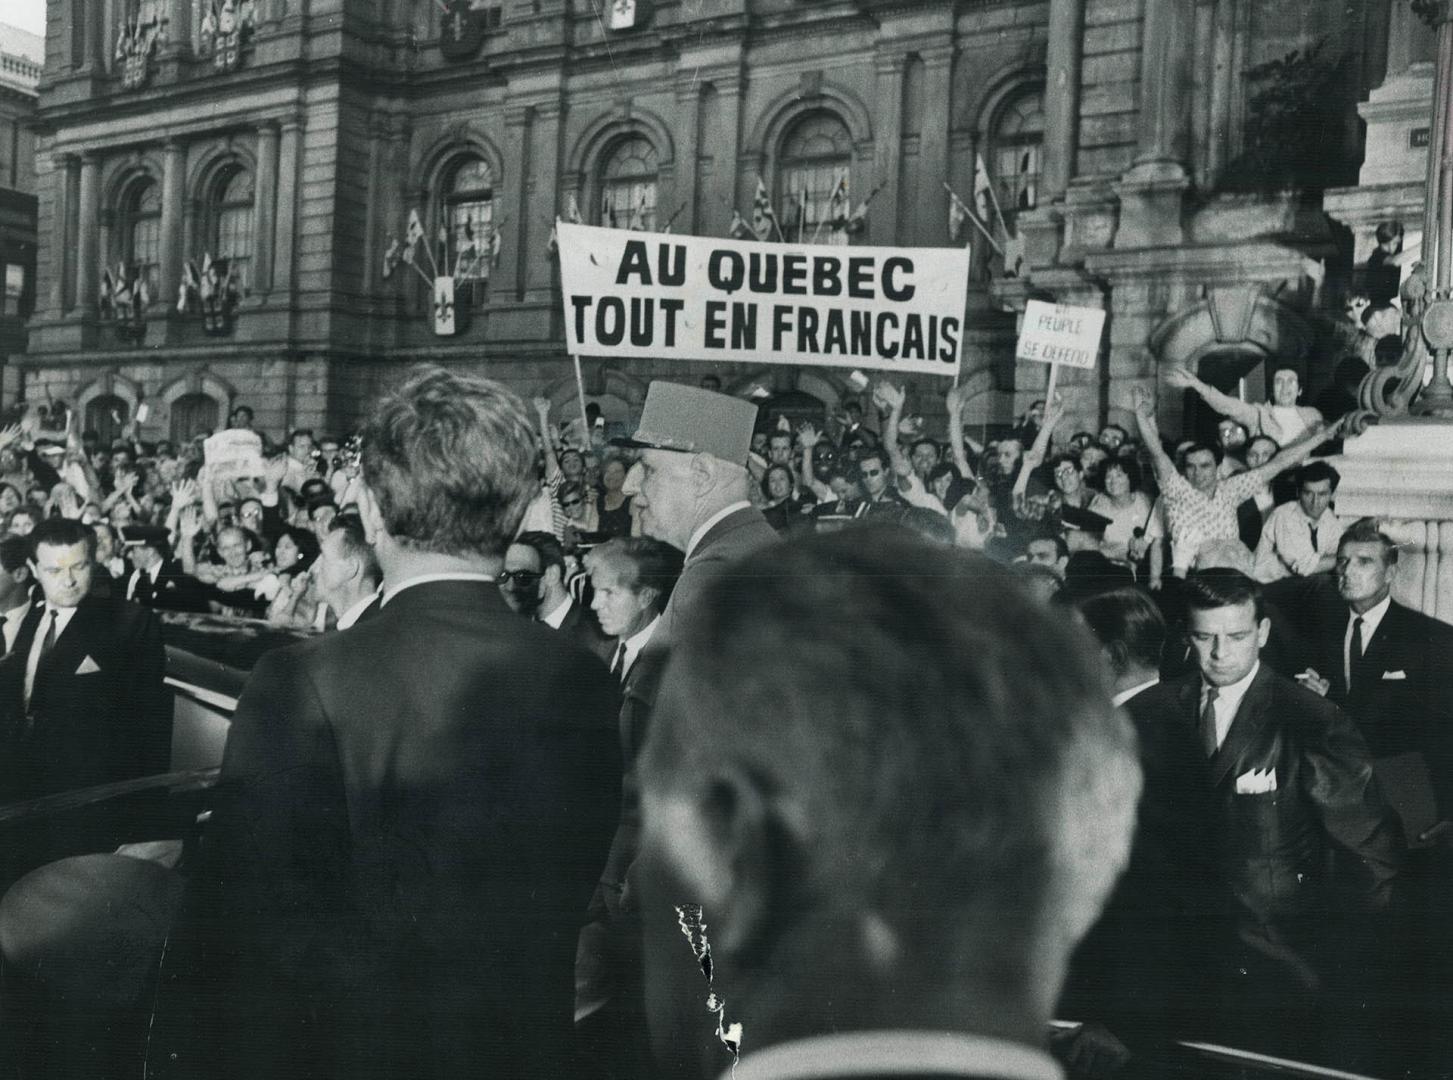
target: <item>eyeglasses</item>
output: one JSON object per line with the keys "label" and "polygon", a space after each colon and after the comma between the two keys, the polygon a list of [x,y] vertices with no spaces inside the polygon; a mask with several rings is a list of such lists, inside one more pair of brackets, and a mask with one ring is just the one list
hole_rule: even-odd
{"label": "eyeglasses", "polygon": [[539,572],[524,570],[516,570],[514,571],[501,571],[496,578],[497,584],[501,585],[512,584],[517,586],[522,585],[533,584],[542,578],[543,574]]}
{"label": "eyeglasses", "polygon": [[575,498],[573,499],[568,499],[562,500],[562,505],[566,507],[577,506],[583,505],[583,500],[580,498]]}

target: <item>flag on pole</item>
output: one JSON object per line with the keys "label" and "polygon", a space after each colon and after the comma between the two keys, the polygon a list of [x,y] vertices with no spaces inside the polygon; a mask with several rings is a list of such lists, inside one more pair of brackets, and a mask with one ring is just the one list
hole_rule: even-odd
{"label": "flag on pole", "polygon": [[992,223],[991,208],[994,204],[992,186],[982,154],[976,154],[972,199],[973,210],[982,222]]}
{"label": "flag on pole", "polygon": [[601,225],[607,227],[616,227],[615,214],[612,199],[612,193],[608,187],[602,191],[601,199],[600,216]]}
{"label": "flag on pole", "polygon": [[[581,224],[582,220],[575,192],[568,194],[565,212],[562,216],[567,223]],[[547,258],[553,258],[558,252],[558,232],[555,224],[552,224],[551,232],[547,242]],[[606,224],[604,217],[601,224]]]}
{"label": "flag on pole", "polygon": [[388,246],[384,252],[383,261],[383,278],[388,279],[395,270],[403,257],[403,247],[397,236],[390,234]]}
{"label": "flag on pole", "polygon": [[135,310],[142,311],[149,307],[151,301],[146,273],[142,273],[137,276],[134,295]]}
{"label": "flag on pole", "polygon": [[565,217],[566,222],[574,224],[582,224],[583,220],[580,211],[575,193],[571,192],[568,196]]}
{"label": "flag on pole", "polygon": [[830,199],[827,217],[832,227],[840,227],[840,223],[844,223],[849,215],[850,202],[847,187],[847,175],[842,173],[833,189]]}
{"label": "flag on pole", "polygon": [[968,216],[966,209],[957,197],[951,197],[950,201],[948,226],[950,239],[956,241],[960,238]]}
{"label": "flag on pole", "polygon": [[628,227],[630,231],[645,231],[645,220],[647,212],[646,195],[643,189],[637,204],[632,211]]}
{"label": "flag on pole", "polygon": [[216,275],[212,258],[209,252],[204,254],[200,272],[199,291],[199,298],[204,306],[211,300],[216,290]]}
{"label": "flag on pole", "polygon": [[414,245],[424,238],[426,234],[417,209],[411,209],[407,221],[405,243],[410,246]]}
{"label": "flag on pole", "polygon": [[128,306],[132,303],[132,290],[124,261],[118,264],[116,272],[113,278],[113,302],[117,309]]}
{"label": "flag on pole", "polygon": [[768,240],[775,230],[779,239],[785,242],[763,180],[759,173],[757,180],[753,208],[752,229],[758,240]]}
{"label": "flag on pole", "polygon": [[109,268],[103,268],[101,273],[100,290],[98,300],[99,312],[103,318],[112,316],[114,308],[114,287],[111,273]]}
{"label": "flag on pole", "polygon": [[755,233],[735,207],[732,211],[732,217],[729,228],[729,236],[734,239],[741,240],[755,238]]}

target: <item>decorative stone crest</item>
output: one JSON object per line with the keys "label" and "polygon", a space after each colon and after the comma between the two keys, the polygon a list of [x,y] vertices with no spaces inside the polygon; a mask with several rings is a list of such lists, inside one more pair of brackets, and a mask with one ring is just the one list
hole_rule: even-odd
{"label": "decorative stone crest", "polygon": [[139,89],[149,81],[151,62],[159,35],[159,22],[154,10],[148,13],[149,18],[142,22],[142,13],[139,8],[129,8],[123,13],[118,31],[114,58],[121,72],[123,87],[128,90]]}
{"label": "decorative stone crest", "polygon": [[254,0],[203,0],[205,12],[199,34],[202,55],[211,55],[214,66],[218,71],[231,71],[240,66],[243,48],[251,37],[255,26]]}

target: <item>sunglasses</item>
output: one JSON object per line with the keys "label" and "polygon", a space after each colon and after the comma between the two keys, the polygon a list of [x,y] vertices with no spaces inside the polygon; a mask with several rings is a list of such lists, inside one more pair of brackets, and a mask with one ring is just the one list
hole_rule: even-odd
{"label": "sunglasses", "polygon": [[583,505],[583,500],[579,498],[572,499],[566,499],[562,501],[562,505],[566,507]]}
{"label": "sunglasses", "polygon": [[542,578],[543,574],[538,572],[523,570],[501,571],[496,578],[496,583],[502,586],[507,584],[520,585],[532,584]]}

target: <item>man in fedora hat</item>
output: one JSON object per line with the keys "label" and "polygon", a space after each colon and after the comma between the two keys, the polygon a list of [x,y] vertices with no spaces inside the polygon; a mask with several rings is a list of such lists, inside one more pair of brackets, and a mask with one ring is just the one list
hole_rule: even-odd
{"label": "man in fedora hat", "polygon": [[632,437],[615,440],[616,445],[641,448],[642,475],[638,485],[628,484],[628,492],[642,512],[642,531],[682,550],[686,555],[683,571],[663,614],[652,644],[667,644],[675,637],[682,620],[689,617],[704,586],[728,564],[777,539],[775,531],[748,499],[750,479],[746,464],[758,410],[755,404],[727,395],[658,380],[650,384],[638,429]]}

